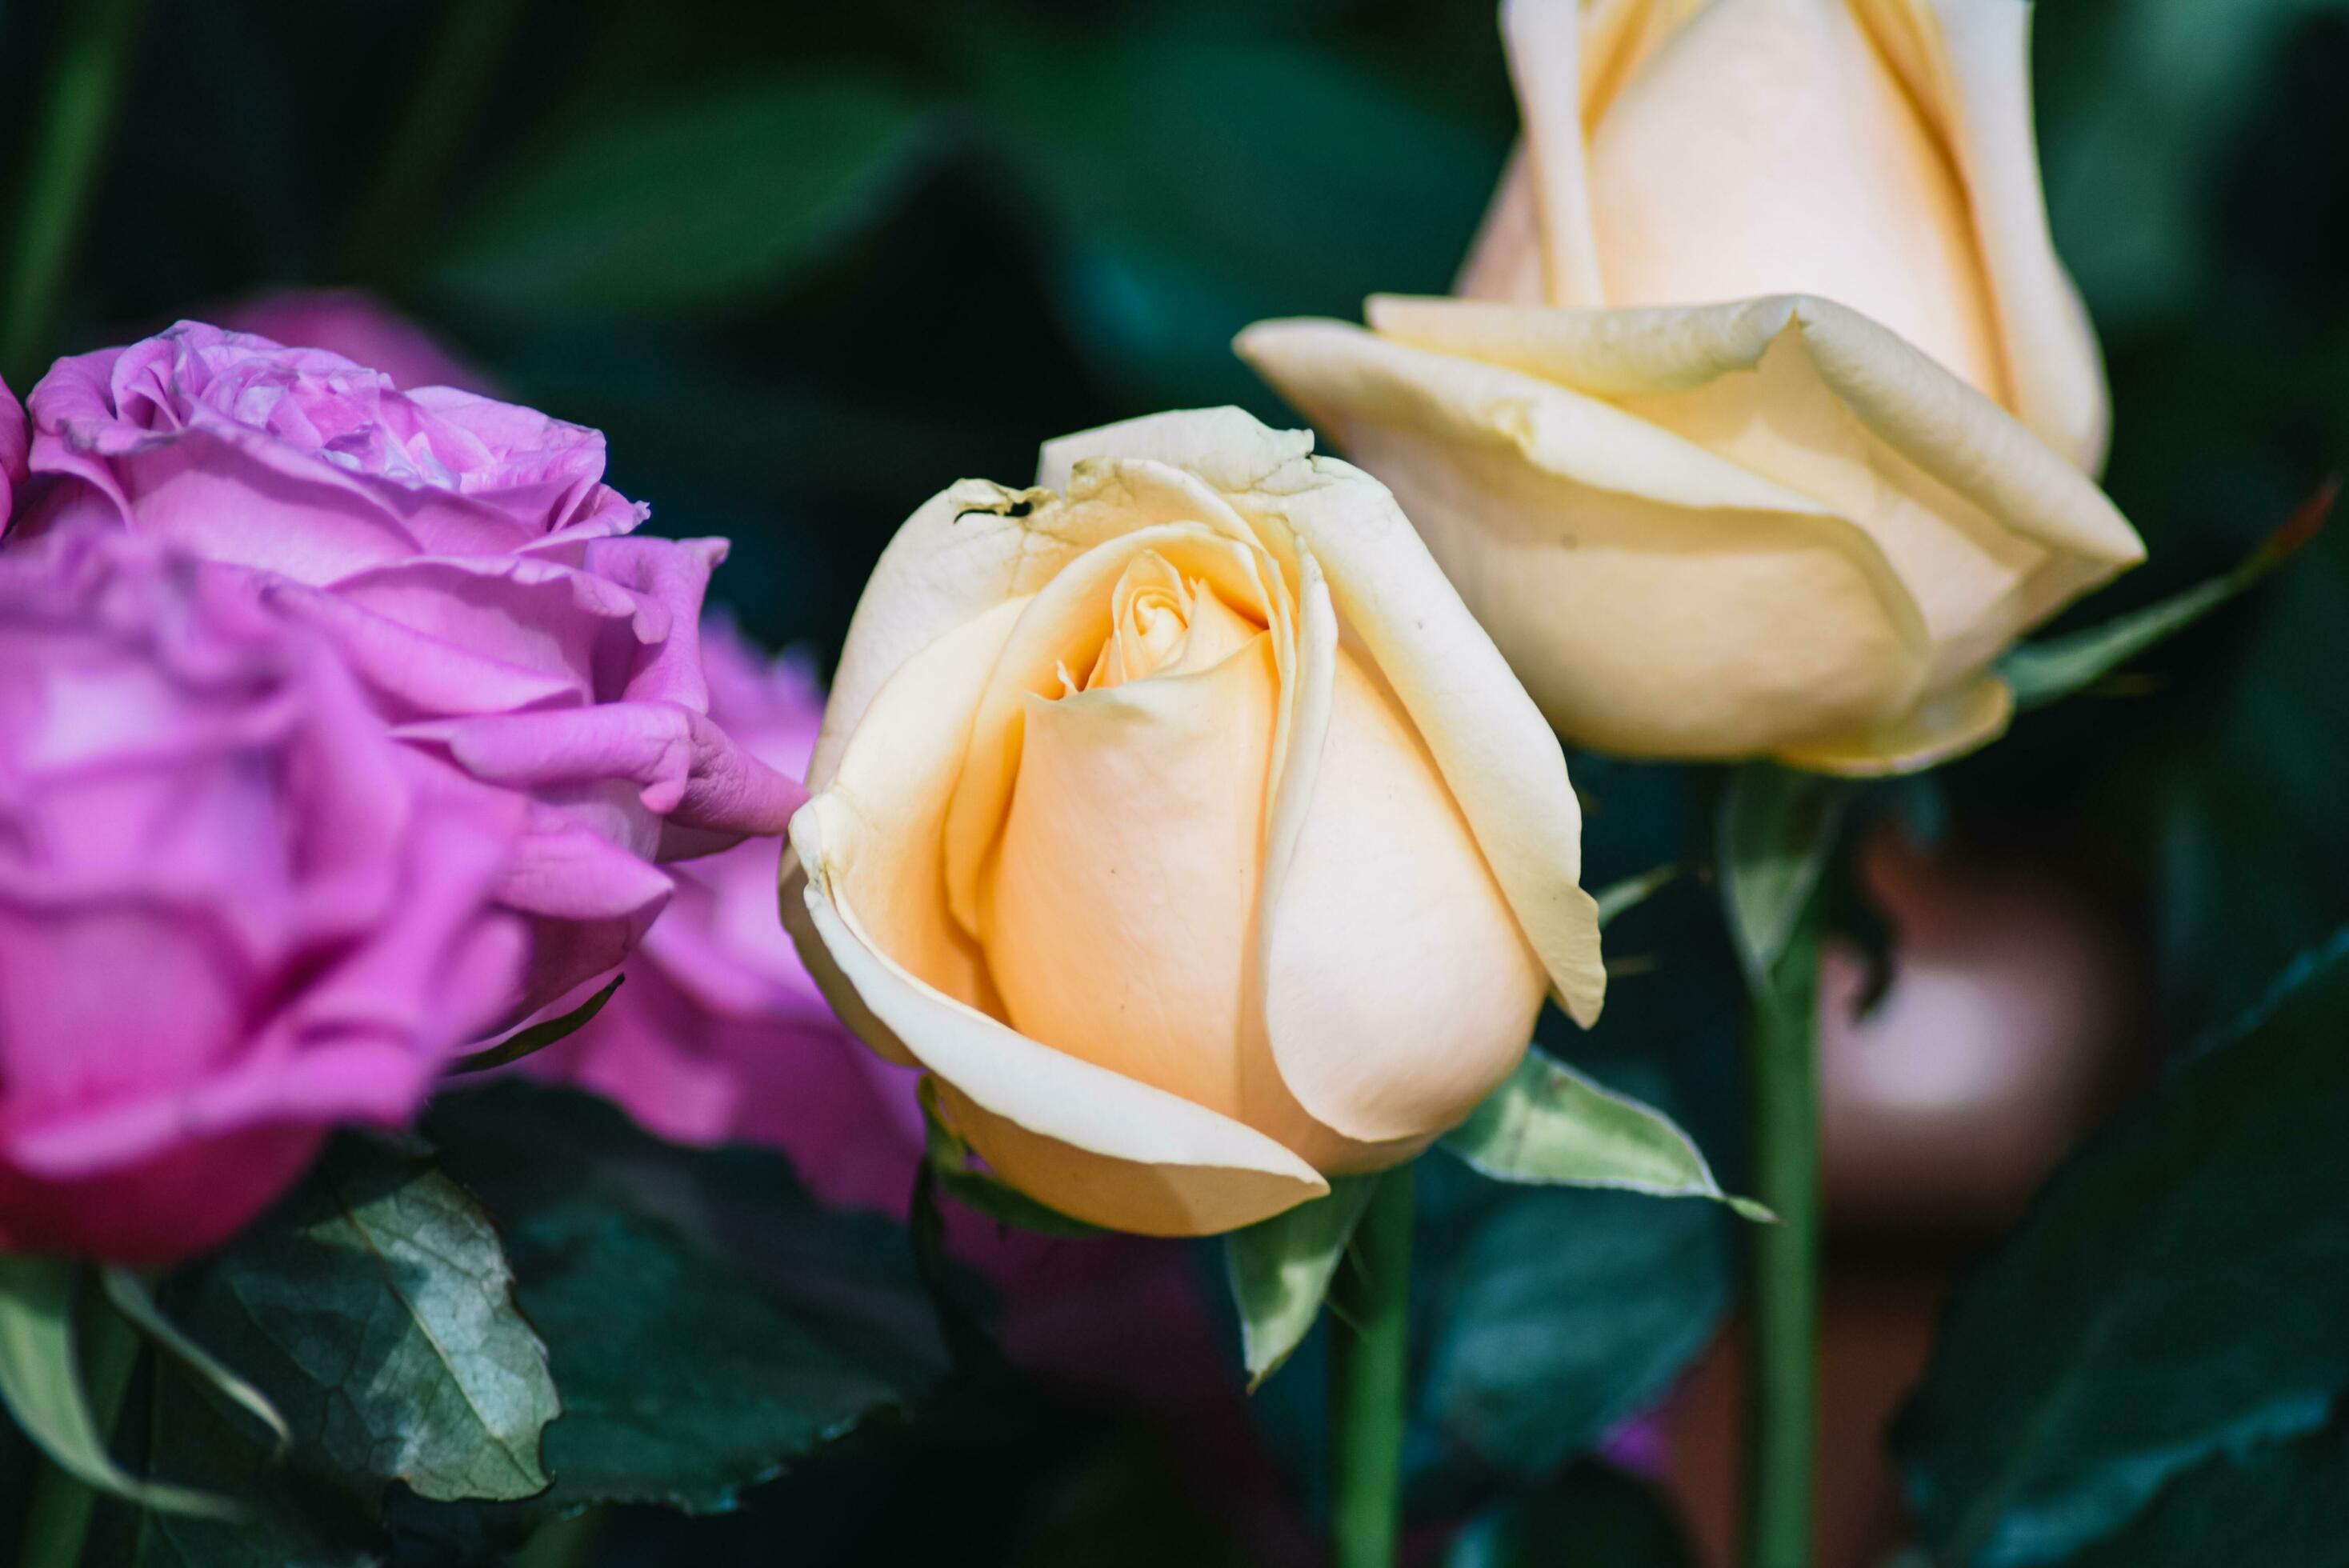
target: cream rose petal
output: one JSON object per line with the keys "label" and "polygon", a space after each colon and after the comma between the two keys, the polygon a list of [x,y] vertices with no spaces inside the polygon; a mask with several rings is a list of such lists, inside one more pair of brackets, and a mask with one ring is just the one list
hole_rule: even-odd
{"label": "cream rose petal", "polygon": [[1955,689],[1932,696],[1911,711],[1884,724],[1781,747],[1776,753],[1778,761],[1799,769],[1850,777],[1884,777],[1918,771],[1952,759],[1999,738],[2011,721],[2015,707],[2012,689],[1995,674],[1982,673]]}
{"label": "cream rose petal", "polygon": [[1012,490],[985,480],[963,480],[933,497],[900,529],[877,562],[855,609],[832,686],[806,783],[819,791],[834,773],[843,748],[879,690],[910,658],[1009,599],[1033,594],[1064,562],[1099,541],[1075,527],[1040,527],[1039,508],[1057,509],[1058,498],[1041,492]]}
{"label": "cream rose petal", "polygon": [[1965,193],[1942,146],[1845,0],[1716,0],[1665,39],[1619,93],[1590,133],[1587,154],[1593,224],[1608,306],[1678,305],[1800,291],[1829,296],[1889,327],[1991,397],[2005,393],[2002,353]]}
{"label": "cream rose petal", "polygon": [[975,707],[968,746],[947,819],[946,880],[951,908],[967,930],[980,930],[983,882],[994,864],[998,841],[1020,769],[1028,698],[1058,696],[1066,658],[1071,649],[1095,647],[1109,637],[1114,585],[1137,558],[1157,552],[1180,571],[1198,576],[1224,599],[1272,623],[1275,666],[1288,665],[1287,615],[1278,585],[1266,580],[1271,565],[1236,521],[1234,534],[1195,521],[1151,523],[1102,542],[1070,562],[1033,599],[997,658]]}
{"label": "cream rose petal", "polygon": [[793,819],[784,899],[787,922],[825,995],[877,1050],[926,1067],[944,1081],[957,1128],[1011,1181],[1046,1203],[1095,1222],[1154,1233],[1209,1233],[1265,1217],[1327,1190],[1319,1175],[1279,1144],[1218,1113],[1026,1038],[981,1010],[992,990],[983,962],[946,909],[941,842],[947,801],[978,696],[1026,603],[1013,598],[915,655],[874,695],[829,786]]}
{"label": "cream rose petal", "polygon": [[1970,674],[2014,635],[2144,555],[2137,534],[2096,487],[2018,421],[1883,326],[1832,301],[1793,295],[1689,309],[1558,311],[1381,295],[1369,302],[1372,328],[1402,343],[1516,369],[1612,401],[1823,504],[1870,532],[1920,604],[1938,647],[1937,690]]}
{"label": "cream rose petal", "polygon": [[[1092,456],[1140,451],[1202,476],[1267,534],[1291,533],[1300,577],[1323,575],[1334,609],[1418,728],[1561,1003],[1580,1022],[1595,1021],[1605,989],[1594,903],[1578,886],[1580,818],[1558,743],[1499,653],[1455,593],[1383,485],[1351,466],[1310,455],[1311,432],[1272,432],[1237,408],[1152,416],[1064,438],[1045,448],[1044,481]],[[1737,485],[1740,479],[1715,463],[1700,481]],[[1265,919],[1281,918],[1277,891]],[[1276,833],[1272,859],[1285,852]]]}
{"label": "cream rose petal", "polygon": [[1460,1121],[1517,1066],[1547,986],[1546,975],[1433,758],[1395,696],[1351,657],[1340,656],[1331,714],[1308,810],[1268,910],[1272,919],[1265,968],[1266,1021],[1280,1076],[1299,1105],[1319,1122],[1360,1143],[1431,1138]]}
{"label": "cream rose petal", "polygon": [[1241,1068],[1246,961],[1262,860],[1263,800],[1278,695],[1268,636],[1260,631],[1244,649],[1206,671],[1151,678],[1053,700],[1027,696],[1026,740],[985,913],[987,945],[1009,1022],[1030,1037],[1255,1125],[1243,1104]]}
{"label": "cream rose petal", "polygon": [[2053,244],[2041,181],[2033,115],[2029,50],[2033,7],[2013,0],[1856,0],[1856,8],[1937,128],[1967,190],[1976,237],[1999,322],[2006,363],[2008,405],[2023,424],[2088,474],[2100,470],[2109,431],[2109,407],[2101,356],[2086,311]]}
{"label": "cream rose petal", "polygon": [[1286,396],[1366,464],[1393,480],[1402,506],[1553,721],[1586,743],[1638,753],[1746,756],[1795,736],[1847,729],[1896,716],[1923,695],[1933,653],[1920,614],[1883,553],[1861,530],[1821,506],[1599,400],[1523,372],[1394,343],[1341,323],[1272,321],[1247,329],[1237,347]]}

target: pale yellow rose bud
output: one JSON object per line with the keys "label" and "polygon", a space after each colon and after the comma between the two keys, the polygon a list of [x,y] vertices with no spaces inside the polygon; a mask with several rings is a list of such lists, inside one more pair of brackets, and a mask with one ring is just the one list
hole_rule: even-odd
{"label": "pale yellow rose bud", "polygon": [[1772,752],[1796,765],[1863,774],[1920,767],[1982,743],[2004,728],[2012,697],[1986,667],[2013,638],[2143,554],[2136,534],[2085,475],[2101,461],[2107,412],[2095,337],[2049,240],[2030,117],[2027,5],[2016,0],[1513,0],[1503,24],[1526,129],[1453,301],[1373,299],[1368,333],[1330,322],[1263,323],[1241,336],[1241,354],[1394,491],[1555,724],[1575,740],[1634,754],[1718,758]]}
{"label": "pale yellow rose bud", "polygon": [[928,1068],[952,1126],[1009,1182],[1065,1213],[1115,1228],[1161,1234],[1210,1233],[1253,1222],[1327,1191],[1325,1177],[1396,1164],[1461,1120],[1517,1066],[1546,993],[1588,1023],[1604,991],[1595,904],[1578,886],[1579,815],[1556,738],[1381,484],[1234,409],[1156,416],[1051,443],[1035,490],[964,481],[906,522],[875,570],[853,622],[786,863],[785,919],[829,999],[881,1055]]}

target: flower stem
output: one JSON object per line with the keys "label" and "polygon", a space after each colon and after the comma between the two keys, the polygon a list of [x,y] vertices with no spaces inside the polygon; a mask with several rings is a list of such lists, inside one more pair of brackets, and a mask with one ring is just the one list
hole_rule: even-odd
{"label": "flower stem", "polygon": [[57,299],[79,233],[144,0],[82,0],[63,12],[68,19],[34,139],[0,326],[0,363],[21,387],[48,344]]}
{"label": "flower stem", "polygon": [[[98,1499],[93,1488],[45,1456],[39,1460],[18,1546],[17,1568],[75,1568],[82,1554]],[[129,1385],[141,1344],[133,1325],[85,1291],[82,1310],[77,1314],[85,1391],[100,1432],[110,1433]]]}
{"label": "flower stem", "polygon": [[1331,1409],[1334,1568],[1392,1568],[1400,1524],[1400,1487],[1408,1377],[1408,1312],[1413,1206],[1413,1167],[1406,1163],[1380,1176],[1333,1285]]}
{"label": "flower stem", "polygon": [[1807,897],[1786,943],[1752,1001],[1753,1190],[1779,1222],[1755,1228],[1750,1236],[1755,1370],[1749,1434],[1748,1568],[1808,1568],[1812,1561],[1813,1504],[1817,1421],[1820,1269],[1820,1164],[1817,1090],[1816,1015],[1820,899]]}

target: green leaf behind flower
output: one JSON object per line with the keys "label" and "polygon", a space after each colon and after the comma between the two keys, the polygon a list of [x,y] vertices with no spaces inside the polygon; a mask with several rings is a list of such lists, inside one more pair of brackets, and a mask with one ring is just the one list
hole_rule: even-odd
{"label": "green leaf behind flower", "polygon": [[[1569,1189],[1508,1189],[1459,1171],[1451,1183],[1444,1161],[1425,1161],[1422,1170],[1423,1244],[1433,1249],[1440,1289],[1421,1309],[1428,1346],[1420,1403],[1424,1418],[1492,1470],[1526,1477],[1547,1475],[1651,1405],[1711,1339],[1731,1296],[1728,1221],[1713,1204],[1660,1202],[1640,1194]],[[1463,1194],[1459,1181],[1481,1191]]]}
{"label": "green leaf behind flower", "polygon": [[878,212],[909,171],[926,140],[921,110],[899,89],[855,72],[770,74],[738,85],[600,111],[513,171],[473,210],[435,269],[440,288],[473,307],[522,318],[569,312],[645,316],[714,309],[764,294],[863,220]]}
{"label": "green leaf behind flower", "polygon": [[1585,1460],[1546,1480],[1512,1503],[1474,1520],[1454,1541],[1443,1568],[1689,1568],[1697,1559],[1670,1505],[1644,1481],[1594,1460]]}
{"label": "green leaf behind flower", "polygon": [[[1971,1567],[2061,1562],[2129,1526],[2166,1491],[2223,1459],[2306,1438],[2325,1427],[2349,1384],[2349,1234],[2340,1205],[2341,1154],[2349,1145],[2349,1060],[2340,1020],[2349,1014],[2349,930],[2289,971],[2267,998],[2076,1153],[2051,1179],[2023,1222],[1953,1296],[1931,1367],[1895,1428],[1894,1443],[1924,1527],[1941,1561]],[[2254,1490],[2261,1480],[2209,1477],[2191,1485]]]}
{"label": "green leaf behind flower", "polygon": [[2333,480],[2295,511],[2292,517],[2232,571],[2114,620],[2064,637],[2016,646],[2001,658],[1998,672],[2013,691],[2019,711],[2048,705],[2088,687],[2128,661],[2190,626],[2251,587],[2289,560],[2320,531],[2338,497],[2339,480]]}
{"label": "green leaf behind flower", "polygon": [[544,1491],[551,1479],[541,1460],[541,1434],[561,1409],[544,1346],[516,1306],[512,1275],[494,1228],[478,1202],[419,1153],[355,1135],[333,1141],[309,1179],[223,1251],[172,1276],[163,1297],[169,1313],[196,1343],[241,1368],[291,1426],[296,1460],[333,1475],[356,1494],[371,1498],[397,1480],[428,1499],[521,1500]]}
{"label": "green leaf behind flower", "polygon": [[546,1431],[546,1459],[556,1483],[533,1508],[551,1511],[595,1501],[657,1502],[692,1511],[723,1511],[747,1488],[881,1412],[904,1408],[944,1372],[947,1354],[900,1232],[882,1220],[826,1211],[798,1185],[783,1158],[761,1149],[684,1149],[647,1135],[605,1100],[512,1080],[442,1099],[425,1124],[444,1165],[498,1217],[518,1280],[521,1303],[547,1341],[564,1412]]}

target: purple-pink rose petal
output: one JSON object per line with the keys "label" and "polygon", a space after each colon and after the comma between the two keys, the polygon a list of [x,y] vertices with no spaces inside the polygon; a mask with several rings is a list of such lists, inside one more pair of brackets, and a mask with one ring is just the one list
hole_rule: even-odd
{"label": "purple-pink rose petal", "polygon": [[532,954],[515,1009],[535,1006],[620,962],[668,898],[669,880],[650,863],[780,833],[804,792],[712,721],[697,633],[704,594],[725,544],[634,535],[647,511],[603,483],[604,438],[532,410],[443,386],[402,390],[391,377],[332,353],[185,322],[153,339],[59,361],[30,396],[32,492],[11,529],[12,547],[84,523],[111,526],[266,574],[272,603],[329,638],[399,739],[481,782],[528,797],[528,833],[501,890],[506,903],[532,919]]}
{"label": "purple-pink rose petal", "polygon": [[162,1264],[224,1240],[293,1181],[335,1122],[407,1120],[451,1053],[491,1026],[510,999],[523,944],[518,923],[493,905],[527,803],[471,782],[392,742],[359,689],[317,636],[271,609],[254,574],[171,554],[147,542],[81,531],[0,558],[0,1250],[52,1250],[132,1264]]}

